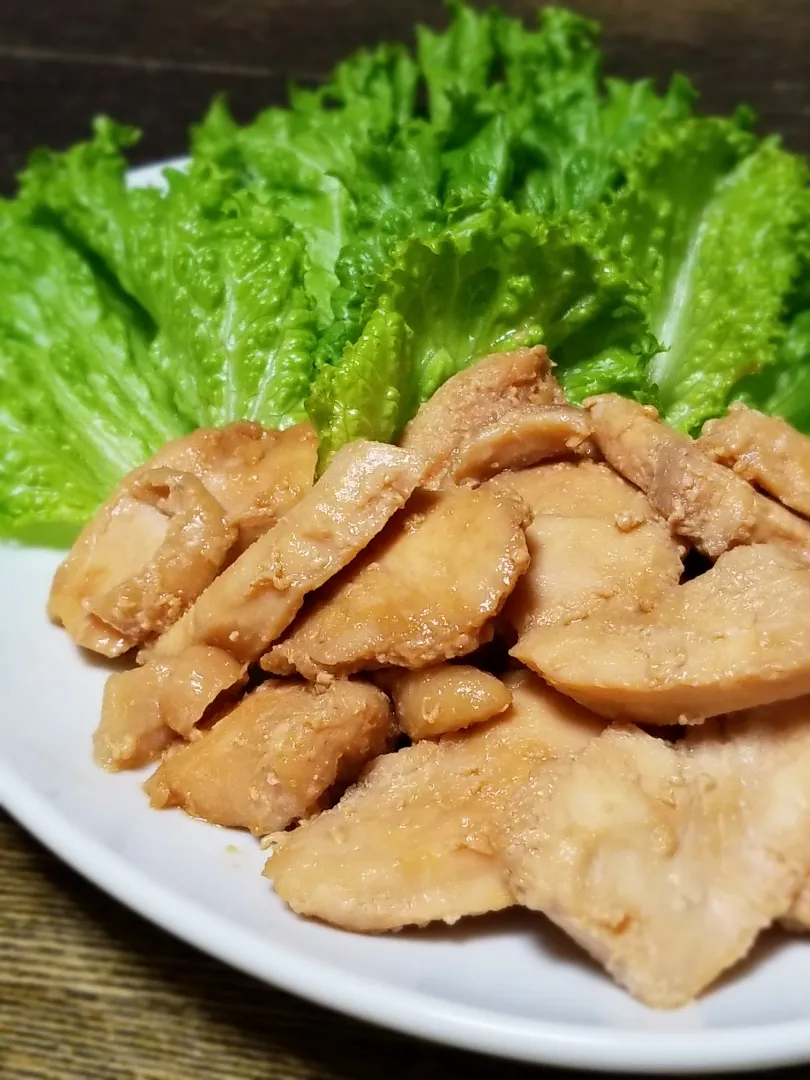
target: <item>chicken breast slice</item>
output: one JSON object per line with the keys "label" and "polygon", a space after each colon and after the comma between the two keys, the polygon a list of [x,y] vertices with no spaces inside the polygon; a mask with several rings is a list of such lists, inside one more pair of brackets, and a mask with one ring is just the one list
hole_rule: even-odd
{"label": "chicken breast slice", "polygon": [[612,718],[630,718],[653,724],[698,723],[709,717],[810,693],[810,566],[777,545],[755,545],[726,552],[708,572],[674,589],[650,614],[629,617],[620,610],[616,617],[590,618],[567,625],[535,626],[512,648],[512,654],[557,687],[595,711]]}
{"label": "chicken breast slice", "polygon": [[716,461],[732,468],[734,472],[771,495],[787,506],[806,516],[810,516],[810,440],[781,418],[769,416],[738,403],[731,406],[725,417],[707,422],[698,441],[700,448]]}
{"label": "chicken breast slice", "polygon": [[246,828],[256,835],[271,833],[319,810],[322,799],[336,783],[350,783],[367,760],[385,752],[394,731],[388,699],[378,688],[359,681],[336,681],[327,687],[298,683],[270,681],[255,689],[201,738],[168,754],[146,785],[152,806],[159,809],[180,806],[191,815],[219,825]]}
{"label": "chicken breast slice", "polygon": [[192,644],[205,644],[223,648],[244,663],[255,661],[292,621],[307,595],[351,562],[407,500],[419,481],[420,465],[413,455],[397,447],[359,440],[340,449],[314,487],[286,513],[279,523],[257,540],[217,578],[180,621],[154,645],[155,655],[176,657]]}
{"label": "chicken breast slice", "polygon": [[223,509],[196,476],[158,466],[129,476],[85,528],[54,576],[48,603],[48,614],[54,621],[62,624],[76,643],[108,657],[116,657],[169,628],[215,578],[232,548],[236,534]]}
{"label": "chicken breast slice", "polygon": [[246,681],[246,668],[223,650],[204,646],[192,646],[178,657],[154,661],[143,667],[112,674],[106,682],[99,725],[94,735],[94,758],[98,764],[109,770],[138,768],[155,760],[179,736],[189,739],[199,735],[196,726],[215,704],[221,705],[231,692],[238,691]]}
{"label": "chicken breast slice", "polygon": [[493,422],[470,432],[454,453],[450,473],[454,483],[482,482],[505,470],[520,470],[548,459],[590,454],[596,451],[590,440],[590,426],[588,415],[579,407],[558,405],[539,405],[513,409]]}
{"label": "chicken breast slice", "polygon": [[527,511],[517,499],[484,486],[477,489],[452,489],[438,493],[423,492],[405,513],[393,520],[357,562],[314,599],[287,637],[262,659],[262,668],[276,674],[298,673],[311,680],[326,674],[339,675],[387,666],[422,668],[472,651],[493,634],[488,623],[496,615],[530,561],[523,530]]}
{"label": "chicken breast slice", "polygon": [[493,484],[516,491],[535,514],[526,531],[531,563],[506,604],[502,619],[521,636],[533,626],[570,622],[599,612],[606,603],[622,605],[627,612],[650,611],[664,595],[678,585],[682,571],[681,550],[661,518],[653,510],[645,496],[604,465],[587,463],[580,466],[562,463],[495,478]]}
{"label": "chicken breast slice", "polygon": [[796,932],[810,932],[810,879],[807,878],[796,900],[781,921],[786,929]]}
{"label": "chicken breast slice", "polygon": [[574,760],[539,765],[524,789],[509,802],[499,833],[511,888],[521,903],[548,916],[607,968],[611,975],[639,999],[654,1007],[671,1008],[686,1004],[746,955],[759,933],[787,910],[810,863],[810,700],[801,700],[693,729],[681,743],[671,745],[630,725],[609,728]]}
{"label": "chicken breast slice", "polygon": [[489,720],[507,710],[512,700],[511,693],[501,680],[491,674],[473,666],[458,664],[441,664],[435,667],[414,671],[395,671],[381,673],[382,684],[391,696],[399,728],[414,741],[430,738],[461,730]]}
{"label": "chicken breast slice", "polygon": [[238,530],[237,548],[241,551],[275,524],[313,486],[318,444],[317,433],[308,421],[283,430],[269,429],[250,421],[239,421],[219,428],[202,428],[167,444],[155,456],[149,464],[191,473],[199,478],[226,511],[229,520]]}
{"label": "chicken breast slice", "polygon": [[399,445],[419,456],[427,465],[422,484],[431,490],[450,484],[454,454],[475,430],[491,424],[510,412],[527,406],[565,404],[562,392],[551,374],[551,364],[543,345],[492,355],[449,378],[419,410],[403,431]]}
{"label": "chicken breast slice", "polygon": [[537,763],[551,756],[580,752],[601,730],[604,724],[524,671],[506,677],[513,704],[501,717],[462,733],[424,741],[378,759],[335,808],[278,837],[265,870],[279,896],[295,911],[350,930],[379,932],[441,920],[451,924],[464,916],[502,909],[514,903],[500,861],[495,855],[491,833],[493,815],[500,812]]}

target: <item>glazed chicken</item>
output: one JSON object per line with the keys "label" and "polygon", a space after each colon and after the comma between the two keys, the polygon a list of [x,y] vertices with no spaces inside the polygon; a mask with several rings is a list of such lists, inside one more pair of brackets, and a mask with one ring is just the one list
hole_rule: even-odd
{"label": "glazed chicken", "polygon": [[416,671],[388,671],[380,681],[391,697],[397,722],[401,731],[415,742],[425,738],[434,738],[490,720],[508,709],[513,699],[510,691],[501,680],[489,673],[471,665],[447,663]]}

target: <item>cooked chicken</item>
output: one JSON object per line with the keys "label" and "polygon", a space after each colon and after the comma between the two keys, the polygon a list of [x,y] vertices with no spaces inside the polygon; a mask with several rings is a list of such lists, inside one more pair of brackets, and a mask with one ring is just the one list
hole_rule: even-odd
{"label": "cooked chicken", "polygon": [[382,673],[382,683],[391,695],[399,728],[414,741],[426,738],[433,738],[487,721],[505,711],[511,703],[511,693],[500,679],[473,666],[452,664],[442,664],[418,671],[393,671]]}
{"label": "cooked chicken", "polygon": [[760,931],[786,911],[810,865],[810,701],[804,700],[743,715],[726,724],[711,722],[673,746],[630,725],[611,727],[576,759],[539,765],[524,790],[511,800],[499,825],[510,884],[520,902],[549,916],[603,964],[617,980],[641,1000],[656,1007],[677,1007],[691,1000],[747,953]]}
{"label": "cooked chicken", "polygon": [[810,440],[780,418],[768,416],[739,404],[731,406],[725,417],[707,422],[697,445],[715,460],[732,468],[734,472],[767,492],[789,507],[810,517]]}
{"label": "cooked chicken", "polygon": [[220,825],[249,828],[256,836],[273,832],[320,809],[321,800],[335,784],[352,781],[366,761],[384,752],[393,733],[389,702],[381,690],[363,682],[335,681],[328,687],[298,683],[271,681],[258,687],[199,740],[170,753],[146,784],[154,808],[180,806],[191,815]]}
{"label": "cooked chicken", "polygon": [[810,693],[810,567],[778,545],[757,545],[730,550],[706,573],[677,587],[648,615],[627,616],[620,608],[619,617],[591,618],[564,626],[534,626],[514,647],[511,653],[562,691],[605,716],[631,718],[654,724],[695,723],[712,716]]}
{"label": "cooked chicken", "polygon": [[682,568],[679,548],[644,496],[605,466],[585,463],[544,466],[496,478],[494,485],[516,491],[536,515],[526,531],[531,561],[529,571],[520,579],[504,610],[504,619],[520,636],[534,625],[569,622],[598,612],[606,602],[622,604],[627,611],[648,611],[679,582]]}
{"label": "cooked chicken", "polygon": [[470,432],[454,453],[450,473],[454,482],[483,481],[503,471],[523,469],[544,460],[592,453],[594,449],[589,437],[590,426],[587,414],[581,409],[570,406],[554,405],[539,405],[512,409],[493,422]]}
{"label": "cooked chicken", "polygon": [[52,619],[62,624],[76,643],[113,658],[170,627],[214,579],[233,545],[237,530],[227,522],[224,510],[195,476],[161,467],[139,471],[126,479],[81,534],[53,579],[47,610]]}
{"label": "cooked chicken", "polygon": [[435,392],[406,427],[400,439],[400,446],[418,455],[428,466],[422,482],[428,489],[437,489],[449,483],[454,454],[473,432],[496,421],[511,411],[531,405],[565,404],[560,388],[550,373],[551,365],[544,347],[538,346],[490,356],[453,376]]}
{"label": "cooked chicken", "polygon": [[785,928],[793,931],[804,932],[810,931],[810,878],[805,883],[795,902],[781,921]]}
{"label": "cooked chicken", "polygon": [[513,497],[484,486],[474,490],[458,488],[439,493],[424,493],[404,514],[394,519],[358,561],[316,598],[285,639],[261,660],[263,668],[279,675],[297,672],[310,680],[326,673],[339,675],[391,665],[418,669],[470,652],[491,636],[490,620],[498,613],[529,560],[523,529],[526,508]]}
{"label": "cooked chicken", "polygon": [[295,911],[353,930],[378,932],[441,919],[451,924],[462,917],[508,907],[513,901],[492,846],[491,823],[538,763],[550,756],[580,752],[604,725],[524,672],[507,677],[514,704],[501,717],[463,733],[423,742],[378,759],[335,808],[280,837],[265,870],[279,896]]}
{"label": "cooked chicken", "polygon": [[196,727],[214,705],[222,703],[227,692],[239,689],[246,679],[244,666],[223,650],[204,646],[192,646],[178,658],[156,659],[146,666],[110,675],[105,686],[100,723],[94,735],[94,756],[97,763],[110,770],[137,768],[157,759],[178,734],[189,739],[199,734]]}
{"label": "cooked chicken", "polygon": [[309,592],[322,585],[346,565],[367,545],[396,511],[402,507],[419,481],[420,467],[414,456],[396,447],[359,440],[340,449],[314,487],[270,531],[256,541],[218,577],[180,621],[154,645],[156,655],[176,656],[192,644],[208,644],[223,648],[243,662],[253,662],[289,625]]}

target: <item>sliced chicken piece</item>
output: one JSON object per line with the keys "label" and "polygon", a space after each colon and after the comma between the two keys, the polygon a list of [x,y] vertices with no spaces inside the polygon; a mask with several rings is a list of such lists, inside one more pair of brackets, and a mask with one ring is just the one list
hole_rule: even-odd
{"label": "sliced chicken piece", "polygon": [[203,737],[169,754],[146,785],[153,808],[180,806],[190,815],[224,826],[245,827],[258,836],[273,832],[320,809],[321,800],[335,784],[351,782],[367,760],[385,752],[394,730],[388,700],[380,690],[363,682],[335,681],[328,688],[299,683],[269,681],[251,692]]}
{"label": "sliced chicken piece", "polygon": [[804,884],[796,900],[781,921],[786,929],[796,932],[810,932],[810,878]]}
{"label": "sliced chicken piece", "polygon": [[155,655],[177,656],[192,644],[207,644],[225,649],[242,662],[253,662],[293,620],[307,593],[321,586],[346,565],[367,545],[395,512],[403,506],[419,481],[420,465],[413,455],[396,447],[359,440],[340,449],[314,487],[272,529],[257,540],[219,576],[180,621],[154,645]]}
{"label": "sliced chicken piece", "polygon": [[421,668],[470,652],[492,636],[489,621],[497,614],[529,562],[523,527],[526,516],[524,505],[511,496],[484,487],[423,494],[402,516],[394,519],[361,559],[317,597],[286,638],[262,659],[262,668],[279,675],[297,672],[310,680],[326,674],[343,675],[361,670],[389,666]]}
{"label": "sliced chicken piece", "polygon": [[194,475],[161,467],[144,470],[126,480],[83,531],[53,579],[47,610],[53,620],[62,624],[77,644],[110,657],[118,656],[171,626],[216,577],[234,543],[237,529],[228,522],[223,508]]}
{"label": "sliced chicken piece", "polygon": [[546,687],[526,671],[506,677],[514,703],[501,717],[462,733],[420,743],[377,759],[337,806],[278,838],[264,873],[273,880],[276,892],[293,910],[351,930],[377,932],[440,920],[451,924],[462,917],[501,909],[514,903],[492,846],[491,824],[537,763],[551,756],[580,752],[605,726],[569,700]]}
{"label": "sliced chicken piece", "polygon": [[543,345],[490,356],[451,377],[425,403],[406,427],[399,441],[400,445],[423,459],[427,467],[422,483],[429,489],[437,489],[450,483],[454,454],[475,430],[495,422],[508,413],[532,405],[565,404],[561,390],[551,375],[551,364]]}
{"label": "sliced chicken piece", "polygon": [[791,548],[801,558],[810,559],[810,523],[792,512],[782,505],[765,496],[755,493],[755,502],[757,513],[757,518],[752,538],[753,543],[778,543]]}
{"label": "sliced chicken piece", "polygon": [[215,704],[220,705],[230,692],[240,690],[246,679],[245,667],[221,649],[193,645],[179,657],[154,661],[146,666],[110,675],[105,686],[100,723],[94,735],[94,756],[97,763],[110,770],[137,768],[156,760],[162,752],[178,735],[188,739],[199,736],[196,726]]}
{"label": "sliced chicken piece", "polygon": [[238,528],[238,549],[242,550],[276,523],[313,486],[318,444],[317,434],[310,423],[302,423],[282,431],[268,429],[249,421],[240,421],[220,428],[200,429],[163,447],[149,464],[165,466],[196,475],[225,509],[230,522]]}
{"label": "sliced chicken piece", "polygon": [[513,409],[490,424],[471,431],[454,453],[450,473],[455,483],[484,481],[503,471],[523,469],[548,459],[590,454],[596,450],[590,440],[590,423],[584,410],[572,406],[554,405],[539,405]]}
{"label": "sliced chicken piece", "polygon": [[382,684],[391,695],[398,724],[402,731],[414,741],[430,738],[461,730],[489,720],[505,711],[511,703],[511,693],[500,679],[473,666],[457,664],[441,664],[421,671],[392,671],[381,674]]}
{"label": "sliced chicken piece", "polygon": [[810,566],[778,545],[757,545],[730,550],[707,572],[672,591],[649,615],[628,616],[620,610],[617,617],[593,618],[563,626],[534,626],[512,650],[512,654],[563,692],[605,716],[634,719],[653,724],[698,723],[708,717],[810,693]]}
{"label": "sliced chicken piece", "polygon": [[499,832],[510,884],[521,903],[547,915],[592,954],[630,992],[652,1007],[678,1007],[692,1000],[748,952],[759,933],[788,909],[810,864],[810,701],[804,699],[691,730],[684,741],[673,746],[630,725],[612,727],[589,745],[577,759],[539,765],[524,789],[509,801]]}
{"label": "sliced chicken piece", "polygon": [[727,416],[706,423],[697,444],[714,460],[731,467],[733,471],[799,513],[810,516],[810,440],[781,418],[769,416],[740,404],[730,406]]}

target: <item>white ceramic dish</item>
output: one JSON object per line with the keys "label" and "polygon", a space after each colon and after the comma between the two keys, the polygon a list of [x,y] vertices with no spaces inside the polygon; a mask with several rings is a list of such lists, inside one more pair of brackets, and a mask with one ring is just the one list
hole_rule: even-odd
{"label": "white ceramic dish", "polygon": [[[520,911],[445,929],[374,938],[348,934],[296,918],[282,906],[260,873],[265,858],[251,838],[190,820],[177,811],[158,813],[148,809],[139,774],[106,775],[92,764],[90,738],[98,716],[106,666],[81,657],[64,633],[47,623],[45,601],[58,553],[0,546],[0,688],[0,800],[10,813],[52,850],[110,894],[186,941],[261,979],[322,1004],[389,1027],[463,1047],[533,1062],[606,1070],[650,1072],[724,1071],[810,1061],[810,940],[768,939],[755,958],[697,1005],[670,1014],[651,1012],[632,1000],[539,919]],[[138,170],[134,182],[155,183],[158,170]]]}

